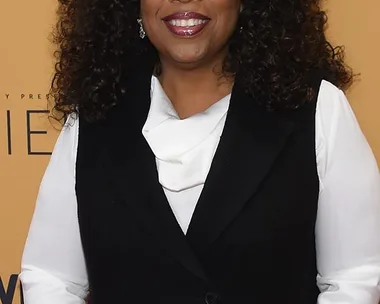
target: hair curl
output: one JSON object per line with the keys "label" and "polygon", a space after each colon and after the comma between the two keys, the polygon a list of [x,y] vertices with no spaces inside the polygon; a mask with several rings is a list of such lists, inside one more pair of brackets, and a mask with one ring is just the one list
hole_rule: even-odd
{"label": "hair curl", "polygon": [[[326,13],[321,9],[319,0],[245,0],[236,29],[229,42],[229,53],[223,65],[223,72],[241,75],[246,89],[256,102],[270,110],[294,109],[310,101],[318,92],[317,82],[324,78],[344,90],[351,85],[353,78],[352,71],[344,64],[344,51],[342,47],[334,47],[326,40],[325,31],[327,20]],[[71,113],[80,113],[88,122],[104,118],[109,109],[125,98],[128,91],[128,83],[123,76],[133,72],[133,66],[136,56],[143,54],[144,58],[158,60],[157,52],[147,39],[141,40],[138,33],[139,0],[59,0],[58,17],[57,26],[53,32],[54,42],[57,46],[55,71],[49,95],[53,98],[53,117],[59,120]]]}

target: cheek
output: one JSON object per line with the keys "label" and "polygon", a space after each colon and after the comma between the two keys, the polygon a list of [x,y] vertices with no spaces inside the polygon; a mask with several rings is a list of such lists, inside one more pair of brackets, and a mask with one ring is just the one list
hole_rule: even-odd
{"label": "cheek", "polygon": [[215,25],[215,32],[214,39],[222,40],[226,40],[232,35],[236,28],[237,24],[237,18],[236,14],[224,14],[223,16],[221,15],[218,19],[217,23]]}
{"label": "cheek", "polygon": [[140,0],[140,10],[141,12],[150,11],[156,11],[164,4],[162,3],[166,0]]}
{"label": "cheek", "polygon": [[157,31],[159,31],[159,28],[161,25],[160,21],[157,16],[163,5],[164,0],[141,0],[140,8],[141,16],[143,20],[143,22],[144,28],[149,37],[155,36]]}
{"label": "cheek", "polygon": [[[234,0],[216,0],[216,1],[212,0],[215,4],[214,3],[215,7],[218,7],[217,14],[217,19],[216,30],[218,30],[220,35],[229,35],[235,30],[237,21],[240,11],[240,1]],[[216,5],[217,1],[218,5]]]}

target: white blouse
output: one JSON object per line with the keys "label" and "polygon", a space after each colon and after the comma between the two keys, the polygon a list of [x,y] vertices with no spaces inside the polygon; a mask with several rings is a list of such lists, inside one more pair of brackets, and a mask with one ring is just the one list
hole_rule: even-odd
{"label": "white blouse", "polygon": [[[316,228],[317,267],[318,271],[317,283],[321,291],[318,304],[377,304],[380,299],[380,175],[375,158],[356,120],[352,110],[343,92],[327,81],[322,81],[318,97],[316,116],[316,143],[317,165],[320,182],[320,192]],[[25,304],[83,304],[88,290],[88,280],[79,232],[75,186],[75,167],[79,125],[78,119],[70,118],[70,127],[65,127],[59,136],[41,184],[22,260],[20,279],[23,285]],[[151,107],[142,133],[155,155],[159,179],[172,210],[185,234],[200,194],[223,129],[230,100],[230,94],[202,112],[181,121],[157,79],[152,76]]]}

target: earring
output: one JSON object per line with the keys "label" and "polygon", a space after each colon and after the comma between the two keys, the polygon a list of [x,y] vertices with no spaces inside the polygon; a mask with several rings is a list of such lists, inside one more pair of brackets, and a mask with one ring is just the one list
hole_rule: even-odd
{"label": "earring", "polygon": [[141,39],[144,39],[146,35],[146,34],[143,27],[142,19],[140,18],[138,19],[137,20],[137,21],[140,27],[139,30],[139,35]]}
{"label": "earring", "polygon": [[[243,26],[240,26],[239,31],[240,35],[242,33],[244,29]],[[244,8],[243,4],[241,4],[240,7],[240,12],[241,14]]]}

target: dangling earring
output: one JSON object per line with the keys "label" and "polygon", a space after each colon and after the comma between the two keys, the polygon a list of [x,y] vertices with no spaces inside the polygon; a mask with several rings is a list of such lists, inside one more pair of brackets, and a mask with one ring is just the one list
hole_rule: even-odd
{"label": "dangling earring", "polygon": [[142,19],[140,18],[138,19],[137,20],[137,21],[140,27],[139,30],[139,35],[141,39],[144,39],[146,35],[146,34],[143,27]]}
{"label": "dangling earring", "polygon": [[[244,29],[243,26],[240,26],[239,31],[240,35],[242,33]],[[241,14],[244,8],[243,4],[241,4],[240,7],[240,12]]]}

